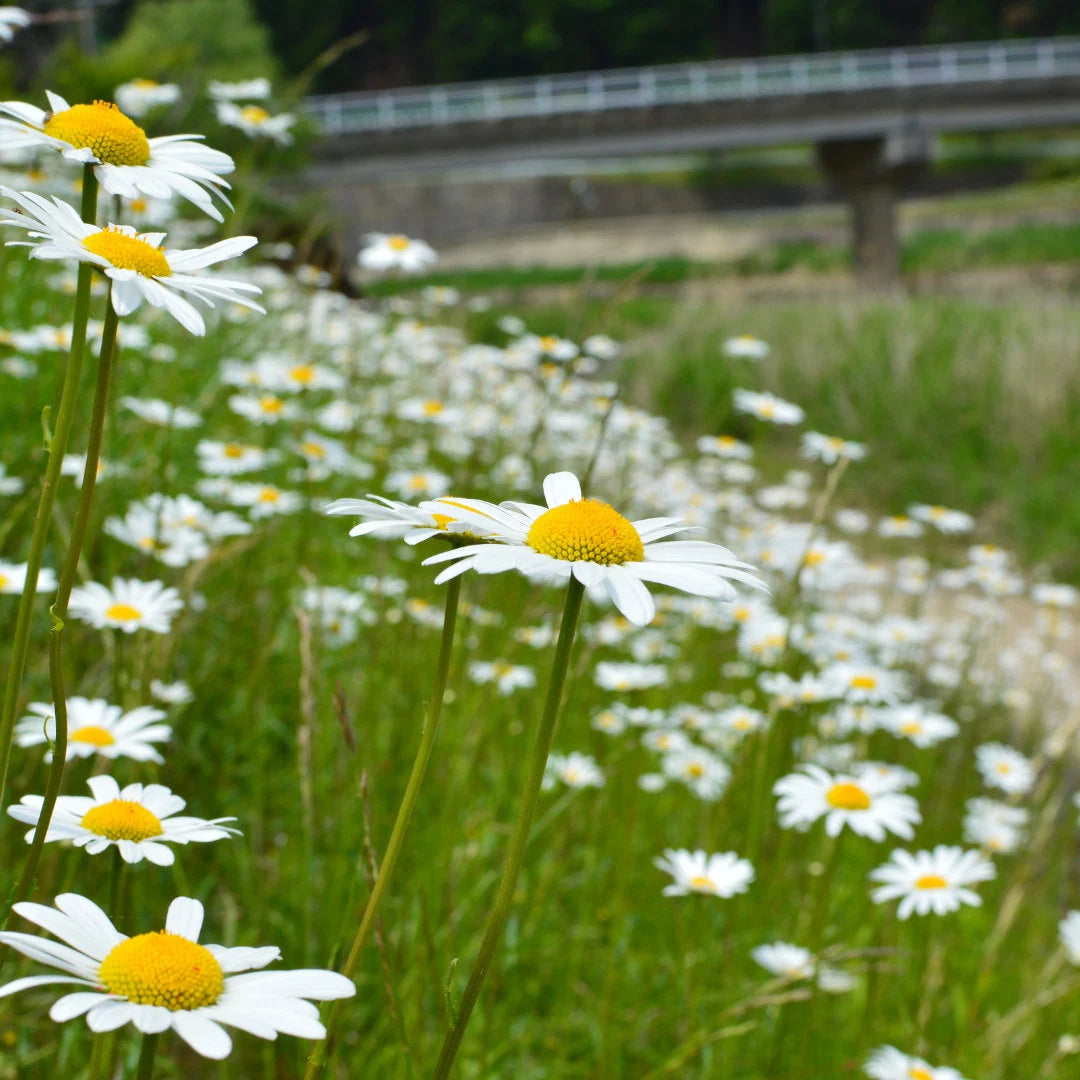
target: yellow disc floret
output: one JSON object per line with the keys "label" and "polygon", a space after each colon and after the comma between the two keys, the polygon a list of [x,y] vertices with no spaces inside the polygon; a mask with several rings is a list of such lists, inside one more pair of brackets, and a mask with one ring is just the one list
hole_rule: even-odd
{"label": "yellow disc floret", "polygon": [[256,105],[247,105],[241,109],[241,115],[244,120],[249,123],[258,126],[265,124],[270,118],[270,113],[263,107]]}
{"label": "yellow disc floret", "polygon": [[92,832],[111,840],[129,840],[137,842],[162,835],[163,831],[160,819],[140,803],[128,800],[117,799],[90,809],[81,819],[82,826]]}
{"label": "yellow disc floret", "polygon": [[84,743],[101,747],[112,745],[116,742],[114,736],[106,729],[97,725],[86,725],[71,732],[68,737],[69,742]]}
{"label": "yellow disc floret", "polygon": [[946,888],[948,884],[946,880],[939,875],[933,874],[929,874],[921,877],[915,882],[915,888],[922,890],[934,890]]}
{"label": "yellow disc floret", "polygon": [[871,798],[861,787],[853,783],[846,782],[833,785],[825,796],[829,805],[837,809],[848,810],[868,810],[871,805]]}
{"label": "yellow disc floret", "polygon": [[697,891],[708,892],[716,892],[716,885],[708,876],[698,875],[690,879],[689,884],[690,888]]}
{"label": "yellow disc floret", "polygon": [[164,930],[140,935],[122,941],[110,951],[101,964],[98,975],[99,982],[111,993],[134,1003],[164,1007],[172,1011],[196,1009],[212,1005],[224,991],[224,980],[221,965],[209,950],[182,936]]}
{"label": "yellow disc floret", "polygon": [[48,117],[43,127],[44,134],[70,144],[75,149],[90,149],[100,163],[122,166],[142,166],[147,164],[151,155],[148,139],[144,131],[112,103],[96,100],[93,104],[79,104]]}
{"label": "yellow disc floret", "polygon": [[565,561],[585,561],[606,565],[643,561],[644,549],[641,537],[631,522],[605,503],[594,499],[583,499],[569,502],[546,511],[533,522],[526,537],[526,543],[537,552]]}
{"label": "yellow disc floret", "polygon": [[407,250],[410,245],[410,240],[406,237],[400,234],[396,234],[387,237],[387,243],[390,248],[395,251],[400,252]]}
{"label": "yellow disc floret", "polygon": [[85,238],[82,243],[87,250],[105,259],[115,268],[134,271],[145,277],[169,277],[172,272],[163,250],[150,244],[145,241],[113,227],[109,227]]}
{"label": "yellow disc floret", "polygon": [[130,605],[119,603],[113,603],[104,613],[106,618],[114,621],[123,622],[131,622],[141,618],[142,614],[139,610]]}

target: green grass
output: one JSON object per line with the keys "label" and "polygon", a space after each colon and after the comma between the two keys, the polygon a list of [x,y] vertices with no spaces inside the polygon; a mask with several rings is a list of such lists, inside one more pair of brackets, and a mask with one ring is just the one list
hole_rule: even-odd
{"label": "green grass", "polygon": [[[767,785],[795,762],[795,739],[813,733],[825,706],[783,710],[755,678],[767,666],[731,673],[735,635],[669,612],[656,630],[671,649],[669,680],[652,690],[612,695],[593,683],[595,661],[628,659],[628,645],[581,635],[556,748],[593,753],[608,778],[603,790],[544,794],[513,913],[461,1058],[461,1080],[636,1080],[690,1076],[710,1080],[810,1080],[855,1075],[871,1048],[885,1041],[954,1065],[973,1080],[1035,1078],[1061,1035],[1080,1026],[1075,994],[1035,1014],[1004,1044],[994,1023],[1037,993],[1063,911],[1077,902],[1073,818],[1055,820],[1056,783],[1029,806],[1058,825],[1038,847],[1000,860],[998,880],[979,888],[985,904],[936,921],[902,923],[867,899],[867,875],[893,848],[845,835],[834,874],[821,874],[834,852],[819,826],[804,834],[777,828]],[[173,364],[131,347],[121,353],[104,454],[128,469],[102,481],[85,558],[86,576],[106,583],[116,574],[166,581],[190,601],[167,638],[101,633],[72,621],[68,647],[70,692],[131,706],[146,703],[149,678],[186,679],[196,700],[169,717],[176,729],[162,768],[122,761],[108,767],[121,781],[160,780],[187,798],[193,815],[237,815],[243,838],[179,849],[176,870],[136,866],[116,919],[131,934],[158,926],[173,894],[200,896],[208,906],[203,940],[231,945],[280,944],[286,967],[325,966],[341,958],[364,898],[362,777],[367,779],[375,850],[383,851],[419,735],[439,634],[411,617],[402,597],[437,605],[442,595],[418,557],[435,548],[347,537],[349,521],[315,511],[271,519],[195,568],[170,569],[104,535],[101,522],[152,491],[193,492],[199,438],[248,440],[283,451],[283,461],[257,476],[321,500],[384,491],[392,467],[444,469],[457,493],[535,498],[546,470],[586,463],[595,433],[542,436],[551,401],[460,450],[450,430],[399,422],[394,411],[412,395],[500,406],[512,417],[525,385],[486,367],[466,386],[453,341],[415,354],[359,328],[350,346],[319,344],[302,294],[287,293],[265,319],[217,325],[203,341],[182,336],[162,315],[150,321],[151,341],[178,347]],[[796,464],[790,438],[730,416],[732,384],[767,386],[806,405],[812,427],[870,441],[874,455],[848,477],[842,501],[900,509],[908,499],[938,500],[999,516],[983,535],[1005,535],[1065,567],[1080,520],[1075,481],[1080,409],[1073,382],[1080,318],[1071,309],[931,301],[885,305],[761,304],[720,310],[635,295],[522,312],[536,331],[607,332],[628,341],[627,397],[659,409],[687,445],[700,430],[755,436],[766,472]],[[384,952],[366,951],[329,1076],[400,1080],[427,1075],[480,938],[518,796],[550,655],[515,641],[512,631],[554,619],[560,594],[515,576],[467,577],[464,598],[497,621],[465,618],[451,666],[452,695],[406,852],[382,912]],[[725,750],[734,778],[724,798],[704,802],[677,784],[647,797],[636,782],[659,761],[632,729],[616,739],[592,730],[589,719],[615,699],[666,711],[713,696],[774,711],[774,735]],[[297,479],[294,446],[332,394],[316,391],[297,420],[258,430],[232,412],[218,374],[225,357],[249,361],[274,352],[343,369],[363,421],[341,438],[372,475]],[[974,745],[1001,736],[1034,753],[1051,709],[1021,728],[966,680],[943,696],[943,708],[966,719],[960,737],[929,753],[880,732],[858,741],[857,754],[915,768],[924,818],[917,845],[958,842],[963,799],[980,791],[971,762]],[[35,378],[1,383],[2,462],[31,483],[27,495],[1,503],[0,558],[22,561],[42,462],[40,414],[56,397],[62,358],[43,352]],[[81,1020],[57,1028],[45,1017],[56,990],[45,988],[0,1000],[3,1067],[16,1080],[83,1074],[92,1042]],[[665,898],[653,859],[669,846],[746,853],[758,827],[757,880],[745,898]],[[856,977],[851,993],[786,1001],[749,958],[751,947],[776,939],[827,944],[831,961]],[[308,1046],[286,1036],[271,1045],[236,1032],[236,1051],[220,1072],[163,1038],[157,1080],[211,1077],[277,1080],[299,1076]],[[64,322],[68,304],[17,251],[0,262],[4,327]],[[305,583],[354,589],[369,616],[343,648],[316,625],[310,663],[304,661],[297,609]],[[648,443],[617,430],[595,489],[620,506],[661,468]],[[69,888],[105,902],[111,862],[51,844],[36,889],[43,900]],[[168,436],[114,405],[125,393],[186,404],[204,415],[205,427]],[[468,661],[502,659],[535,668],[539,689],[504,697],[468,679]],[[719,356],[723,335],[749,330],[769,339],[775,352],[760,369],[734,369]],[[46,599],[40,599],[25,700],[47,699]],[[1019,888],[1025,902],[975,995],[988,939],[1007,897]],[[45,772],[39,751],[15,751],[14,795],[41,791]],[[492,477],[509,453],[529,453],[537,479],[517,490]],[[58,565],[76,494],[65,481],[46,563]],[[22,856],[21,826],[0,829],[5,893]],[[0,644],[9,640],[15,598],[0,596]],[[470,319],[476,338],[495,340],[494,311]],[[378,595],[367,577],[404,581],[404,597]],[[69,768],[64,791],[81,793],[89,764]],[[130,1069],[136,1045],[128,1029],[113,1044]],[[812,667],[796,650],[781,663],[795,677]],[[927,973],[930,959],[944,963],[940,987]],[[611,612],[590,604],[587,628]]]}

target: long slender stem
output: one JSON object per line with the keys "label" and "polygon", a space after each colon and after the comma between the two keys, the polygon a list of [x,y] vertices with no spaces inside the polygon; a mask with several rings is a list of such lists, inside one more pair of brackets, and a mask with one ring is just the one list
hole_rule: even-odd
{"label": "long slender stem", "polygon": [[[2,805],[10,762],[11,744],[21,685],[26,663],[36,587],[41,567],[62,465],[73,424],[82,368],[90,301],[92,266],[84,263],[79,265],[70,352],[65,372],[56,423],[48,447],[48,459],[32,533],[25,584],[19,605],[0,718],[0,805]],[[81,214],[84,221],[93,225],[96,215],[98,182],[92,165],[84,165]]]}
{"label": "long slender stem", "polygon": [[[393,875],[418,798],[434,745],[440,719],[453,645],[461,583],[461,576],[452,578],[447,588],[441,641],[434,683],[420,742],[403,798],[398,811],[389,842],[342,972],[347,977],[352,977],[368,937],[374,925],[380,903]],[[309,1080],[318,1075],[326,1061],[328,1050],[340,1013],[340,1000],[332,1006],[326,1026],[327,1032],[325,1039],[317,1044],[308,1061],[304,1080]]]}
{"label": "long slender stem", "polygon": [[159,1034],[155,1033],[148,1033],[143,1035],[136,1076],[136,1080],[151,1080],[152,1076]]}
{"label": "long slender stem", "polygon": [[111,305],[111,290],[106,299],[106,313],[95,388],[86,461],[81,491],[61,574],[56,599],[51,609],[52,621],[49,650],[50,676],[55,722],[53,755],[43,800],[31,846],[16,892],[16,901],[24,901],[31,891],[40,857],[62,782],[67,746],[67,713],[64,687],[62,638],[69,599],[76,577],[92,505],[100,456],[118,324],[118,317]]}
{"label": "long slender stem", "polygon": [[488,970],[503,934],[524,859],[525,851],[554,734],[585,588],[572,576],[569,585],[544,708],[536,738],[516,823],[499,888],[482,943],[456,1014],[446,1034],[432,1080],[447,1080]]}

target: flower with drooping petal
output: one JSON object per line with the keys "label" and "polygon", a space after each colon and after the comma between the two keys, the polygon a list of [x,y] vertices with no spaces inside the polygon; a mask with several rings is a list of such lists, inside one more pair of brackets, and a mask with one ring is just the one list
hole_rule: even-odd
{"label": "flower with drooping petal", "polygon": [[199,135],[187,134],[148,138],[143,130],[113,103],[101,101],[73,106],[57,94],[47,90],[49,111],[21,101],[0,102],[0,111],[9,115],[0,119],[0,151],[46,147],[59,151],[66,159],[95,166],[95,172],[103,189],[112,194],[131,201],[141,196],[164,199],[176,193],[216,220],[224,219],[212,202],[211,192],[225,200],[221,190],[230,187],[222,177],[235,169],[232,157],[204,145]]}
{"label": "flower with drooping petal", "polygon": [[[68,841],[94,855],[115,846],[125,862],[138,863],[144,859],[156,865],[170,866],[176,858],[168,844],[186,844],[190,842],[210,842],[238,835],[239,831],[224,824],[237,819],[230,817],[210,820],[176,816],[186,805],[185,801],[162,785],[134,783],[121,789],[112,776],[98,775],[87,779],[93,797],[59,795],[44,841]],[[15,805],[8,807],[8,815],[25,824],[37,827],[43,800],[41,796],[27,794]],[[35,831],[33,827],[26,835],[27,843],[31,842]]]}
{"label": "flower with drooping petal", "polygon": [[171,1029],[195,1051],[206,1058],[223,1059],[231,1053],[232,1041],[222,1024],[271,1041],[280,1033],[307,1039],[323,1039],[326,1033],[314,1002],[353,996],[356,989],[350,980],[335,972],[318,969],[267,972],[260,969],[281,958],[278,947],[228,947],[198,944],[204,914],[201,902],[183,896],[171,901],[164,929],[128,937],[118,931],[103,910],[86,898],[69,892],[56,897],[54,908],[34,903],[16,903],[12,911],[65,942],[19,932],[0,932],[0,940],[24,955],[55,968],[64,974],[23,977],[0,987],[0,998],[27,989],[56,983],[80,987],[55,1001],[49,1017],[60,1024],[85,1014],[88,1028],[98,1034],[132,1023],[141,1033],[156,1034]]}
{"label": "flower with drooping petal", "polygon": [[435,512],[448,505],[455,520],[472,526],[488,542],[463,546],[429,557],[423,565],[454,561],[435,578],[437,584],[473,568],[481,575],[515,570],[544,581],[566,581],[572,576],[596,593],[607,595],[632,624],[647,625],[655,615],[655,604],[644,582],[666,585],[699,596],[731,601],[736,595],[732,579],[768,591],[749,564],[739,561],[729,549],[702,540],[658,541],[693,528],[678,519],[662,517],[631,521],[598,499],[583,498],[578,479],[570,472],[551,473],[543,483],[547,507],[514,501],[497,505],[479,500],[455,498],[420,503],[420,509]]}
{"label": "flower with drooping petal", "polygon": [[205,320],[186,296],[213,308],[215,300],[236,304],[261,313],[265,310],[247,295],[259,295],[262,288],[251,283],[195,273],[222,261],[239,256],[257,243],[255,236],[233,237],[202,248],[184,250],[163,248],[164,233],[137,234],[131,226],[109,225],[105,228],[84,223],[73,207],[58,198],[47,199],[32,192],[18,192],[0,185],[0,193],[17,203],[23,212],[0,211],[0,223],[28,230],[29,241],[9,241],[8,246],[30,246],[32,258],[81,261],[100,268],[112,282],[111,303],[118,316],[133,313],[144,301],[156,308],[163,308],[190,332],[201,337],[206,331]]}

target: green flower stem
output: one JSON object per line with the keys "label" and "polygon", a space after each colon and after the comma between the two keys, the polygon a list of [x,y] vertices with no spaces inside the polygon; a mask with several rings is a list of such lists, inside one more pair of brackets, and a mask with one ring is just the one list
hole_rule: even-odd
{"label": "green flower stem", "polygon": [[52,621],[49,650],[52,697],[56,726],[52,759],[42,805],[29,853],[16,890],[16,902],[25,900],[32,889],[40,857],[62,782],[66,758],[68,726],[62,662],[62,638],[69,599],[75,581],[91,510],[99,462],[119,317],[111,305],[111,289],[106,298],[106,313],[94,395],[85,470],[70,540],[61,573],[56,599],[51,609]]}
{"label": "green flower stem", "polygon": [[432,1080],[447,1080],[488,970],[503,934],[524,859],[527,842],[554,734],[585,588],[576,578],[571,577],[555,652],[547,695],[516,822],[499,888],[483,940],[460,1003],[445,1037]]}
{"label": "green flower stem", "polygon": [[[434,745],[440,719],[454,639],[461,583],[461,575],[451,579],[447,588],[441,641],[432,696],[429,704],[420,742],[403,798],[398,811],[389,842],[342,971],[346,977],[351,978],[376,919],[380,903],[393,875],[418,798]],[[304,1079],[309,1080],[318,1075],[325,1063],[333,1034],[340,1016],[341,1000],[332,1006],[326,1026],[327,1032],[325,1039],[317,1044],[309,1058]]]}
{"label": "green flower stem", "polygon": [[155,1033],[148,1033],[143,1035],[136,1075],[136,1080],[151,1080],[153,1071],[159,1034]]}
{"label": "green flower stem", "polygon": [[[89,312],[92,270],[89,264],[79,264],[70,353],[65,372],[56,425],[47,446],[48,460],[32,534],[24,589],[20,600],[0,719],[0,806],[3,801],[10,761],[11,746],[20,690],[26,663],[37,580],[41,568],[62,465],[72,430],[81,375]],[[84,221],[93,225],[96,217],[98,183],[92,165],[84,165],[81,212]]]}

